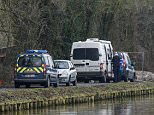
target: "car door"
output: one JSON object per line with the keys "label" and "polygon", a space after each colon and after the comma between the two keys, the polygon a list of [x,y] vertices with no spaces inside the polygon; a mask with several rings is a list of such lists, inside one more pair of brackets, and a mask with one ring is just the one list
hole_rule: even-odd
{"label": "car door", "polygon": [[132,66],[131,61],[128,55],[127,56],[127,60],[128,64],[127,62],[128,66],[127,64],[128,73],[128,77],[129,79],[133,79],[134,73],[133,69],[134,71],[134,67]]}
{"label": "car door", "polygon": [[47,69],[47,74],[48,74],[53,77],[57,77],[58,75],[58,74],[57,70],[53,68],[54,66],[54,64],[51,56],[45,56],[46,63]]}

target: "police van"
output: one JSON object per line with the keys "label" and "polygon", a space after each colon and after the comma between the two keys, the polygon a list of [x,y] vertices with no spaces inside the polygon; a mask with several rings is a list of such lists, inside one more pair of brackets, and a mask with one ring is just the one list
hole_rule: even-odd
{"label": "police van", "polygon": [[48,87],[52,84],[56,87],[58,86],[58,74],[57,70],[54,69],[54,64],[52,58],[47,52],[46,50],[27,50],[26,53],[22,54],[19,54],[17,58],[15,70],[15,78],[14,80],[15,84],[15,88],[19,88],[21,84],[22,85],[26,85],[26,87],[30,87],[31,84],[40,84],[41,86]]}
{"label": "police van", "polygon": [[72,46],[71,53],[71,60],[77,70],[78,75],[77,76],[77,80],[80,81],[89,82],[89,80],[99,80],[99,82],[108,82],[111,80],[113,80],[112,67],[112,65],[113,49],[110,41],[100,40],[97,38],[90,38],[85,41],[74,42]]}

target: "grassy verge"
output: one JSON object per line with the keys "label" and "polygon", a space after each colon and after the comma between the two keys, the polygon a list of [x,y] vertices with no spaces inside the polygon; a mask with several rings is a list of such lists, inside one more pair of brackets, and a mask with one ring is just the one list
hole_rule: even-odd
{"label": "grassy verge", "polygon": [[34,108],[47,106],[50,105],[55,105],[66,104],[77,103],[88,102],[105,99],[120,98],[132,96],[143,95],[150,94],[154,94],[154,82],[136,82],[132,83],[113,83],[105,85],[100,86],[82,87],[76,86],[78,87],[71,87],[45,88],[34,88],[24,89],[26,88],[16,89],[2,90],[0,93],[0,111],[6,111],[17,110]]}

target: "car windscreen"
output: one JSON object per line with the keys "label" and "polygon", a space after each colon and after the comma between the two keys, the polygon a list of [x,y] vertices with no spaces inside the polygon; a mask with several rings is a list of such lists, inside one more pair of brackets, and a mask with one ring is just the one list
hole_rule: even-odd
{"label": "car windscreen", "polygon": [[18,62],[19,66],[28,67],[37,67],[42,66],[42,58],[41,57],[33,56],[22,56],[24,57],[19,57],[19,58]]}
{"label": "car windscreen", "polygon": [[80,59],[87,60],[98,61],[99,59],[99,53],[98,48],[77,48],[79,49],[74,49],[73,52],[73,59],[76,60],[82,60]]}
{"label": "car windscreen", "polygon": [[69,65],[68,62],[62,61],[54,61],[55,68],[58,69],[69,69]]}

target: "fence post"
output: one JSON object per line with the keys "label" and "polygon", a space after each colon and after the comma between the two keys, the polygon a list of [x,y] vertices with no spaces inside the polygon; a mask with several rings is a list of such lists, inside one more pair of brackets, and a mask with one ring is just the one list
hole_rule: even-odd
{"label": "fence post", "polygon": [[144,52],[142,52],[142,79],[143,81],[144,71]]}

